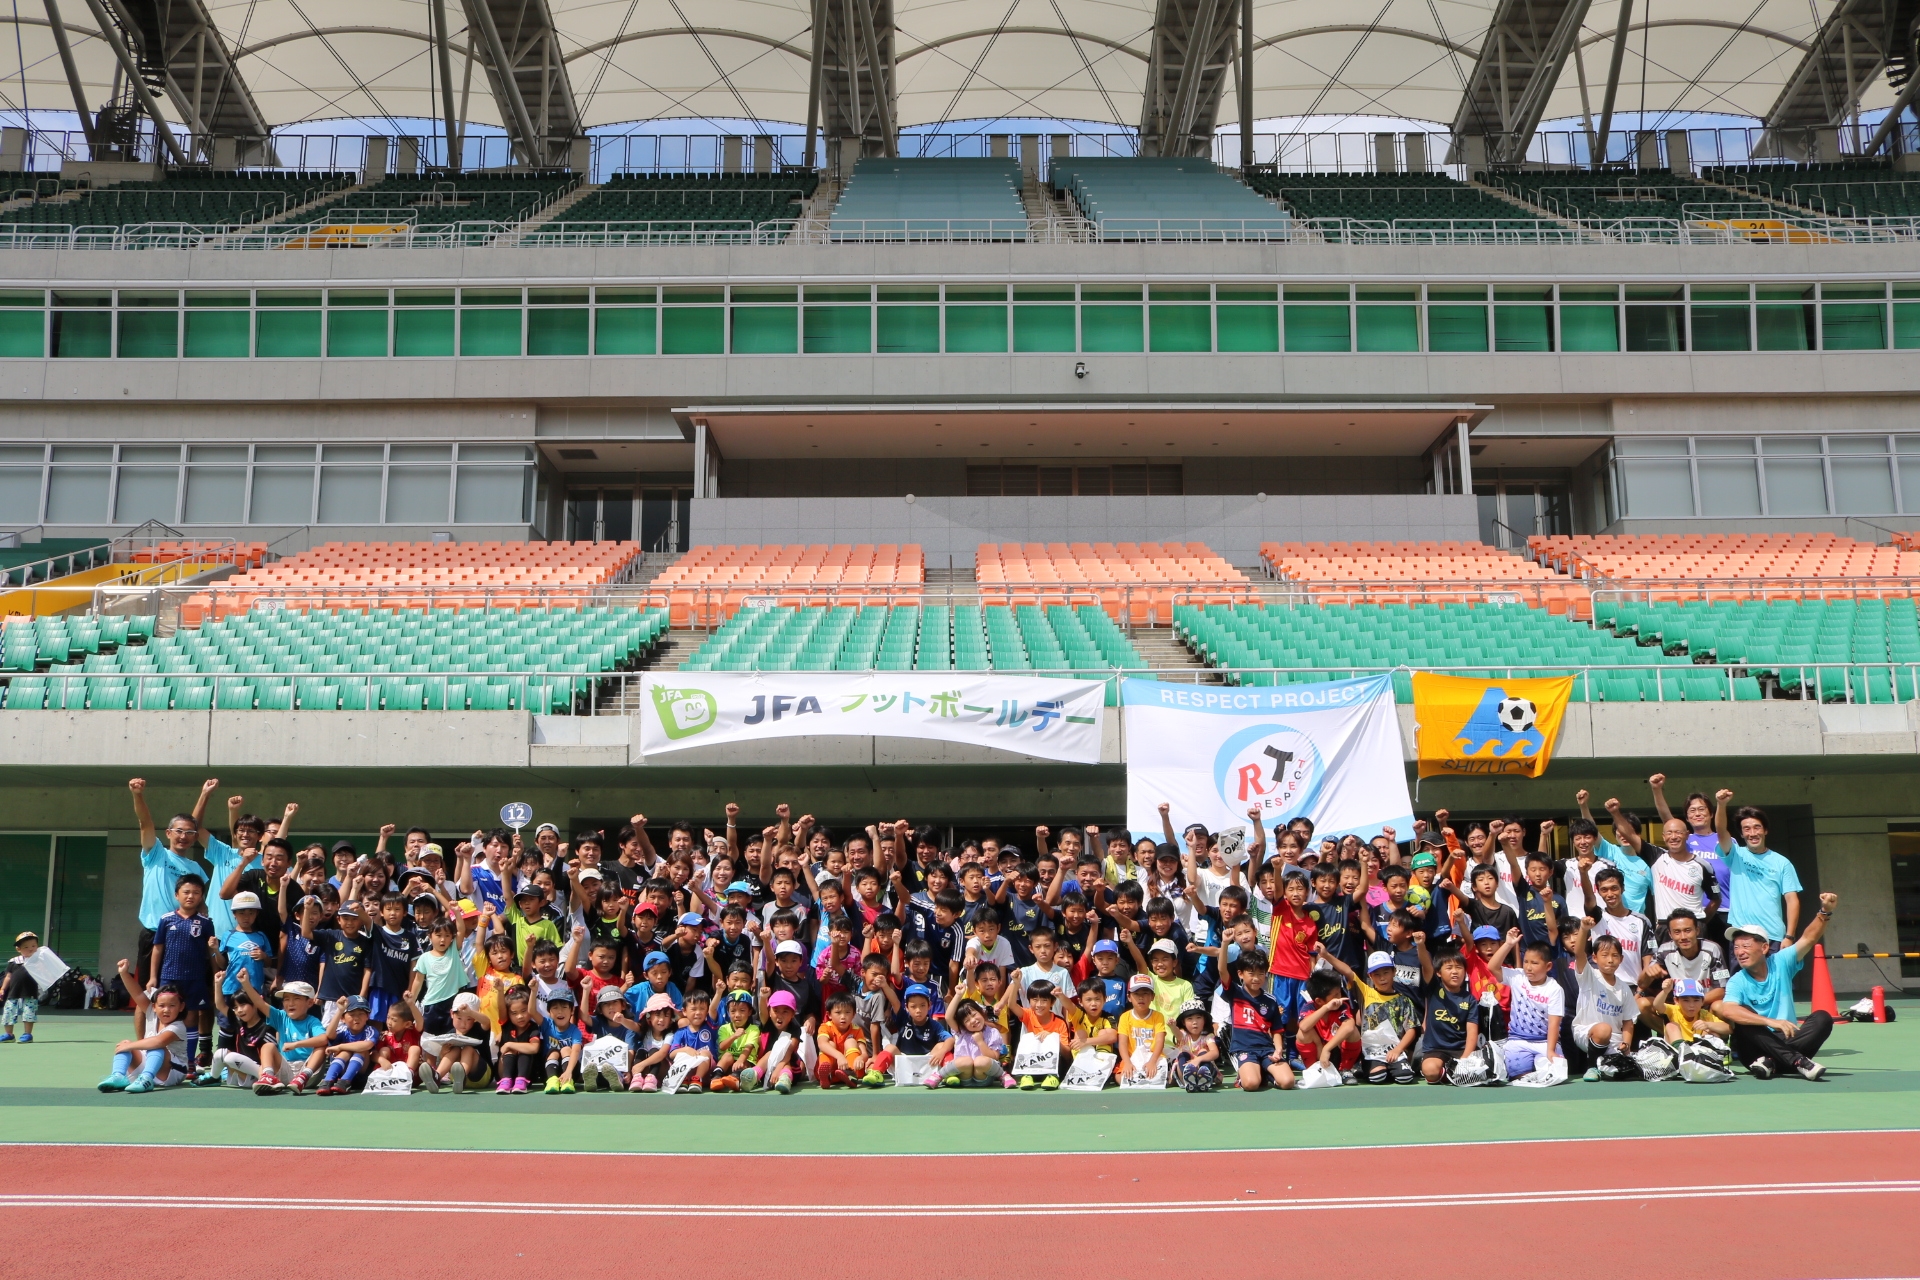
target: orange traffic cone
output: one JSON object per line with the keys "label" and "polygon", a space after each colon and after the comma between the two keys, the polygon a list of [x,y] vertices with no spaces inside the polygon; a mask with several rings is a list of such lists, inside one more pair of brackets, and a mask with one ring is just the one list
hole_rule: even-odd
{"label": "orange traffic cone", "polygon": [[1813,963],[1811,979],[1811,1008],[1816,1011],[1823,1011],[1835,1019],[1840,1015],[1823,944],[1816,943],[1813,952]]}

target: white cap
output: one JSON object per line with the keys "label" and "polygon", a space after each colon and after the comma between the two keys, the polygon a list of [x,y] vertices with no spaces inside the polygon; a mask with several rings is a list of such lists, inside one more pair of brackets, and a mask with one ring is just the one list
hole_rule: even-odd
{"label": "white cap", "polygon": [[477,1011],[481,1008],[478,996],[473,992],[460,992],[453,999],[451,1007],[452,1011]]}
{"label": "white cap", "polygon": [[790,939],[781,942],[775,947],[775,956],[792,954],[790,955],[804,956],[805,952],[803,946],[798,941]]}
{"label": "white cap", "polygon": [[262,904],[258,895],[250,891],[237,893],[231,902],[230,909],[236,911],[248,909],[259,910]]}
{"label": "white cap", "polygon": [[1367,972],[1371,973],[1384,968],[1396,968],[1394,959],[1391,955],[1383,951],[1376,951],[1369,955],[1367,961]]}
{"label": "white cap", "polygon": [[1178,946],[1169,939],[1162,938],[1154,943],[1149,949],[1149,954],[1162,953],[1178,956]]}
{"label": "white cap", "polygon": [[603,880],[604,876],[597,868],[589,866],[580,870],[578,878],[583,882],[590,880]]}
{"label": "white cap", "polygon": [[313,999],[317,998],[314,988],[307,983],[295,981],[282,984],[276,994],[282,996],[293,995]]}

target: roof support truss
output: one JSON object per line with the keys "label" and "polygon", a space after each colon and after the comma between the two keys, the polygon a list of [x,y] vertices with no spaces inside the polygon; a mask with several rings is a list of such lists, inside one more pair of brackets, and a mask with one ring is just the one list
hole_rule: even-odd
{"label": "roof support truss", "polygon": [[1141,154],[1164,156],[1210,156],[1212,139],[1221,99],[1236,61],[1242,20],[1241,7],[1253,0],[1158,0],[1151,45],[1141,124]]}
{"label": "roof support truss", "polygon": [[1511,165],[1521,162],[1577,39],[1589,7],[1589,0],[1501,0],[1484,38],[1453,123],[1454,137],[1484,137],[1487,162],[1492,165]]}
{"label": "roof support truss", "polygon": [[1911,27],[1920,9],[1914,0],[1839,0],[1763,120],[1764,130],[1754,155],[1827,160],[1837,158],[1837,131],[1855,112],[1864,93],[1890,64],[1903,77],[1912,73]]}
{"label": "roof support truss", "polygon": [[860,139],[862,154],[896,156],[898,137],[896,36],[892,0],[815,0],[814,71],[822,131],[827,138]]}
{"label": "roof support truss", "polygon": [[518,162],[534,168],[568,168],[576,138],[584,138],[559,38],[546,0],[461,0],[470,28],[478,34],[488,70],[490,85]]}
{"label": "roof support truss", "polygon": [[[128,33],[143,77],[152,87],[161,89],[196,140],[196,146],[208,149],[199,159],[227,164],[256,163],[262,159],[271,130],[240,73],[205,0],[108,0],[108,6]],[[214,145],[214,138],[238,143],[230,152]]]}

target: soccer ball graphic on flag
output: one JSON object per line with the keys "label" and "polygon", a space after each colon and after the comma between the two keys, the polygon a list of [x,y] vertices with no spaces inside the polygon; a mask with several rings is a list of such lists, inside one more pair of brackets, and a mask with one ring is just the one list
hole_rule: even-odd
{"label": "soccer ball graphic on flag", "polygon": [[1531,699],[1509,697],[1501,700],[1496,713],[1500,726],[1509,733],[1522,734],[1532,730],[1536,725],[1537,708]]}

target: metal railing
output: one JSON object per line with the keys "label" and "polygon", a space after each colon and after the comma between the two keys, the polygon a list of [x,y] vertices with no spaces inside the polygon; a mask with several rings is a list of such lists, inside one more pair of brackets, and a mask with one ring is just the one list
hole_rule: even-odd
{"label": "metal railing", "polygon": [[1889,576],[1721,579],[1700,577],[1636,578],[1625,577],[1585,579],[1596,608],[1608,601],[1646,603],[1778,602],[1920,598],[1920,579]]}
{"label": "metal railing", "polygon": [[522,247],[629,247],[663,245],[736,245],[780,243],[792,223],[756,223],[750,219],[712,219],[579,221],[568,219],[545,222],[506,237],[512,244]]}

